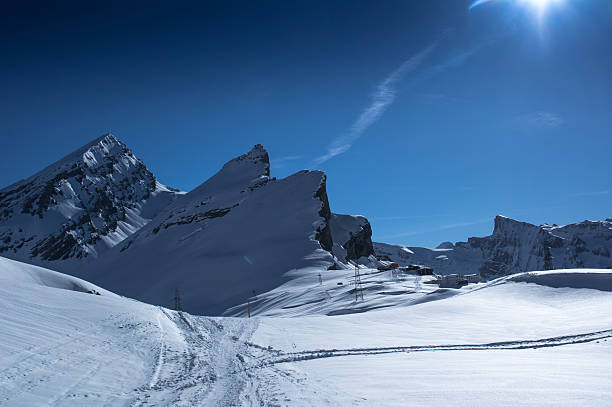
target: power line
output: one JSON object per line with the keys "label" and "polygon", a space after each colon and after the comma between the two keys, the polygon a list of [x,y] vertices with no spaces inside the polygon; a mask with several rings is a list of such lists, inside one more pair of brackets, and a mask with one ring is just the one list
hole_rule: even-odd
{"label": "power line", "polygon": [[355,262],[355,276],[354,280],[355,288],[354,287],[355,293],[355,299],[356,303],[359,299],[360,298],[362,302],[364,300],[363,295],[363,288],[362,283],[360,278],[360,274],[358,265]]}
{"label": "power line", "polygon": [[177,287],[175,291],[174,302],[174,310],[178,311],[182,311],[181,301],[179,289]]}

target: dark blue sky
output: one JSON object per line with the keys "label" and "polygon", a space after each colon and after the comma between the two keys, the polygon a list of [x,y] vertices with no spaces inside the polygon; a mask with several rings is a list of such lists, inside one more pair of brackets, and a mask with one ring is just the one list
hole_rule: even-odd
{"label": "dark blue sky", "polygon": [[560,223],[612,217],[612,114],[612,2],[605,0],[558,0],[542,15],[520,0],[493,0],[470,11],[471,0],[379,1],[125,2],[26,2],[15,10],[5,3],[0,18],[2,62],[0,69],[0,117],[2,144],[0,187],[31,174],[109,130],[129,145],[165,184],[187,190],[199,185],[226,161],[261,142],[270,151],[273,175],[284,176],[304,168],[319,168],[328,172],[328,191],[333,211],[364,214],[372,221],[375,239],[406,244],[434,246],[443,240],[458,240],[491,233],[493,217],[498,213],[535,223]]}

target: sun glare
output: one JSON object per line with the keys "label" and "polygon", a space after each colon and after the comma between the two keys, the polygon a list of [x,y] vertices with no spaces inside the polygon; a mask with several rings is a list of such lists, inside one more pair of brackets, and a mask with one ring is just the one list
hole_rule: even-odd
{"label": "sun glare", "polygon": [[547,8],[549,6],[555,3],[559,3],[562,1],[560,0],[520,0],[520,1],[538,9],[539,10],[543,10]]}
{"label": "sun glare", "polygon": [[[511,0],[511,2],[522,5],[527,6],[537,11],[538,15],[542,16],[549,7],[553,5],[559,5],[566,0]],[[473,9],[484,4],[496,2],[496,0],[476,0],[470,5],[470,9]]]}

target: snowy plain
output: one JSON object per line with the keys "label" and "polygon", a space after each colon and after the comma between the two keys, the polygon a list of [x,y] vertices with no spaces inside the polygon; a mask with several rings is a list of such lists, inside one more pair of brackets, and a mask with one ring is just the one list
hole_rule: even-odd
{"label": "snowy plain", "polygon": [[[185,406],[198,405],[221,406],[402,405],[421,406],[612,406],[612,303],[611,270],[566,270],[526,273],[445,292],[453,295],[437,295],[434,288],[409,293],[405,304],[396,303],[401,294],[387,296],[365,291],[364,303],[369,296],[396,301],[392,307],[332,316],[319,312],[288,317],[260,316],[249,318],[199,317],[150,305],[119,296],[76,278],[0,257],[0,405],[13,406],[47,405],[54,406]],[[343,308],[352,306],[346,291],[329,292]],[[390,284],[416,285],[423,282],[407,278]],[[604,289],[573,288],[592,285],[595,280]]]}

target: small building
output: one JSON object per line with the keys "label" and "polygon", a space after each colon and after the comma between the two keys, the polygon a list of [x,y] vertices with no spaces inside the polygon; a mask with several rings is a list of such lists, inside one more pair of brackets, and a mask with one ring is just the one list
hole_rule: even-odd
{"label": "small building", "polygon": [[426,275],[433,275],[434,270],[432,269],[434,268],[426,267],[420,267],[418,271],[417,270],[417,274],[421,276]]}
{"label": "small building", "polygon": [[399,264],[395,262],[391,262],[391,263],[384,264],[379,266],[378,269],[379,271],[383,271],[394,270],[399,268]]}
{"label": "small building", "polygon": [[439,285],[442,288],[459,288],[465,285],[472,283],[476,283],[480,281],[480,278],[478,274],[471,274],[467,275],[459,274],[451,274],[445,275],[437,276]]}
{"label": "small building", "polygon": [[406,265],[408,266],[399,267],[399,271],[405,272],[409,272],[414,273],[418,275],[433,275],[433,268],[423,266],[419,265]]}
{"label": "small building", "polygon": [[476,283],[480,282],[480,276],[477,274],[467,274],[469,275],[464,275],[465,280],[469,283]]}
{"label": "small building", "polygon": [[447,275],[439,276],[438,280],[440,288],[459,288],[463,286],[468,284],[468,282],[463,275],[457,274],[451,274]]}

